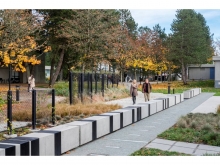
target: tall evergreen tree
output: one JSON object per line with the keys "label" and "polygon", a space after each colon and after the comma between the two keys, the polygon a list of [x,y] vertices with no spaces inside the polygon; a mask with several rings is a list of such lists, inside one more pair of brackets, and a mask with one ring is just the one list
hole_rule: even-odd
{"label": "tall evergreen tree", "polygon": [[182,10],[177,10],[176,19],[174,19],[172,25],[171,23],[171,28],[172,34],[170,35],[168,43],[170,43],[169,46],[169,51],[168,56],[169,60],[172,60],[176,62],[181,68],[183,83],[187,85],[187,64],[200,64],[206,62],[208,58],[212,52],[211,35],[209,34],[209,30],[208,26],[207,26],[204,18],[201,14],[197,14],[194,10],[190,9],[180,9]]}

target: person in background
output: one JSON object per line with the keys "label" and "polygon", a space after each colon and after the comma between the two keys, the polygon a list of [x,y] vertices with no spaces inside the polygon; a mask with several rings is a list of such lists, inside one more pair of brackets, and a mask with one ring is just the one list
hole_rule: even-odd
{"label": "person in background", "polygon": [[28,78],[28,92],[30,92],[30,88],[32,73]]}
{"label": "person in background", "polygon": [[152,88],[151,84],[150,84],[148,79],[145,79],[145,81],[142,86],[142,93],[144,93],[145,101],[146,102],[150,100],[150,93]]}
{"label": "person in background", "polygon": [[35,79],[33,75],[31,75],[30,88],[29,90],[32,91],[34,89],[35,85]]}
{"label": "person in background", "polygon": [[132,83],[130,89],[130,93],[132,97],[133,103],[134,105],[136,102],[136,96],[138,95],[137,88],[138,90],[138,85],[135,79],[132,81]]}

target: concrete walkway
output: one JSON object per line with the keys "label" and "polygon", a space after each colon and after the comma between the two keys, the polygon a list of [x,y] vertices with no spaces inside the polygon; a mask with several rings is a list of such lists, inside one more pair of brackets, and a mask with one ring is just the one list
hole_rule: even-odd
{"label": "concrete walkway", "polygon": [[[91,155],[96,156],[100,155],[117,156],[127,156],[147,145],[157,137],[157,135],[163,132],[175,124],[180,117],[187,114],[191,112],[200,105],[211,97],[212,97],[214,93],[202,93],[199,95],[167,109],[142,120],[126,127],[111,134],[105,136],[101,138],[72,150],[69,154],[64,154],[64,156],[87,156]],[[131,105],[131,99],[127,101],[126,106]],[[122,99],[122,105],[125,106],[125,99]],[[200,152],[198,150],[196,153]],[[119,104],[121,103],[117,101]]]}
{"label": "concrete walkway", "polygon": [[145,148],[154,148],[166,151],[173,151],[177,152],[182,153],[199,156],[206,154],[216,154],[220,153],[220,147],[206,145],[200,144],[188,143],[184,142],[180,142],[168,140],[156,138],[152,142],[145,146]]}

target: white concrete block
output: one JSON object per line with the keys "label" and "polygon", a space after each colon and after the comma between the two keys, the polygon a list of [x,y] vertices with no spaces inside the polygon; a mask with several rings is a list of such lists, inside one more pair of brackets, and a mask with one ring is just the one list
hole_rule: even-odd
{"label": "white concrete block", "polygon": [[154,114],[158,111],[156,110],[157,106],[157,103],[154,101],[147,101],[149,102],[139,103],[137,104],[140,105],[148,105],[148,107],[149,115],[153,115]]}
{"label": "white concrete block", "polygon": [[137,107],[135,106],[132,107],[128,106],[121,109],[127,109],[132,111],[133,108],[134,110],[134,122],[137,122]]}
{"label": "white concrete block", "polygon": [[79,146],[79,127],[77,126],[73,126],[65,124],[63,125],[62,125],[54,127],[47,129],[44,130],[60,131],[61,133],[61,153],[64,153]]}
{"label": "white concrete block", "polygon": [[176,105],[175,104],[175,95],[171,94],[167,94],[169,95],[164,96],[168,98],[168,103],[169,107]]}
{"label": "white concrete block", "polygon": [[110,117],[108,116],[91,116],[93,117],[89,117],[82,120],[96,120],[96,127],[97,125],[96,129],[98,130],[96,130],[97,134],[97,138],[101,137],[110,133]]}
{"label": "white concrete block", "polygon": [[163,100],[159,100],[153,99],[155,100],[150,100],[156,102],[156,112],[159,112],[163,110]]}
{"label": "white concrete block", "polygon": [[71,122],[64,125],[77,126],[79,127],[79,144],[82,145],[87,143],[93,140],[92,127],[92,122],[86,121],[73,121],[75,122]]}
{"label": "white concrete block", "polygon": [[13,144],[9,143],[4,143],[0,142],[0,144],[11,145],[15,146],[15,156],[20,156],[21,155],[20,152],[20,145],[19,144],[15,144],[11,143]]}
{"label": "white concrete block", "polygon": [[115,131],[119,129],[120,129],[120,113],[104,113],[100,115],[113,115],[113,131]]}
{"label": "white concrete block", "polygon": [[133,118],[132,114],[132,110],[124,109],[119,109],[111,112],[122,112],[123,114],[123,127],[124,127],[133,123],[132,120],[132,116]]}
{"label": "white concrete block", "polygon": [[0,156],[5,156],[5,150],[0,148]]}
{"label": "white concrete block", "polygon": [[54,156],[55,151],[54,140],[54,135],[49,133],[32,133],[24,135],[21,137],[34,137],[39,138],[39,155],[42,156]]}
{"label": "white concrete block", "polygon": [[179,104],[181,101],[181,94],[174,94],[175,96],[175,104]]}
{"label": "white concrete block", "polygon": [[143,119],[149,116],[149,114],[148,105],[138,104],[134,104],[136,105],[131,105],[128,107],[141,107],[140,119]]}
{"label": "white concrete block", "polygon": [[185,100],[186,99],[188,99],[192,97],[192,94],[191,90],[188,90],[183,92]]}
{"label": "white concrete block", "polygon": [[182,93],[180,94],[181,100],[182,103],[184,100],[184,94]]}

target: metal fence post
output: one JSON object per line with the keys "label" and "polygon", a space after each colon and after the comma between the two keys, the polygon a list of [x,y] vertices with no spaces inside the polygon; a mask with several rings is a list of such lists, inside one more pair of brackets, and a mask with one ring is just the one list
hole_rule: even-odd
{"label": "metal fence post", "polygon": [[104,74],[102,74],[102,82],[101,83],[102,95],[104,98]]}
{"label": "metal fence post", "polygon": [[55,89],[52,89],[52,124],[55,125]]}
{"label": "metal fence post", "polygon": [[112,84],[112,89],[113,87],[114,78],[113,75],[114,77],[113,73],[111,78]]}
{"label": "metal fence post", "polygon": [[36,127],[36,90],[33,89],[32,92],[32,129],[35,129]]}
{"label": "metal fence post", "polygon": [[[71,71],[69,72],[69,101],[70,101],[70,106],[72,104],[73,98],[72,97],[74,97],[72,96],[72,91],[73,91],[73,77],[72,77],[72,72]],[[53,92],[53,91],[52,91]],[[52,93],[53,94],[53,93]]]}
{"label": "metal fence post", "polygon": [[92,96],[93,92],[93,85],[92,87],[93,81],[92,80],[93,76],[92,78],[93,75],[91,73],[90,78],[90,86],[91,98],[91,103],[92,101],[92,97],[93,95]]}
{"label": "metal fence post", "polygon": [[175,93],[175,89],[173,87],[173,95]]}
{"label": "metal fence post", "polygon": [[81,74],[78,74],[77,78],[78,77],[77,81],[78,79],[78,98],[80,98],[81,92]]}
{"label": "metal fence post", "polygon": [[12,133],[12,91],[10,90],[8,90],[7,97],[7,122],[8,134],[11,135]]}
{"label": "metal fence post", "polygon": [[97,94],[97,73],[95,71],[95,94]]}
{"label": "metal fence post", "polygon": [[90,73],[88,73],[87,76],[87,93],[89,96],[90,90]]}
{"label": "metal fence post", "polygon": [[83,104],[83,98],[84,84],[84,75],[85,74],[81,73],[81,83],[80,81],[81,87],[81,101]]}

